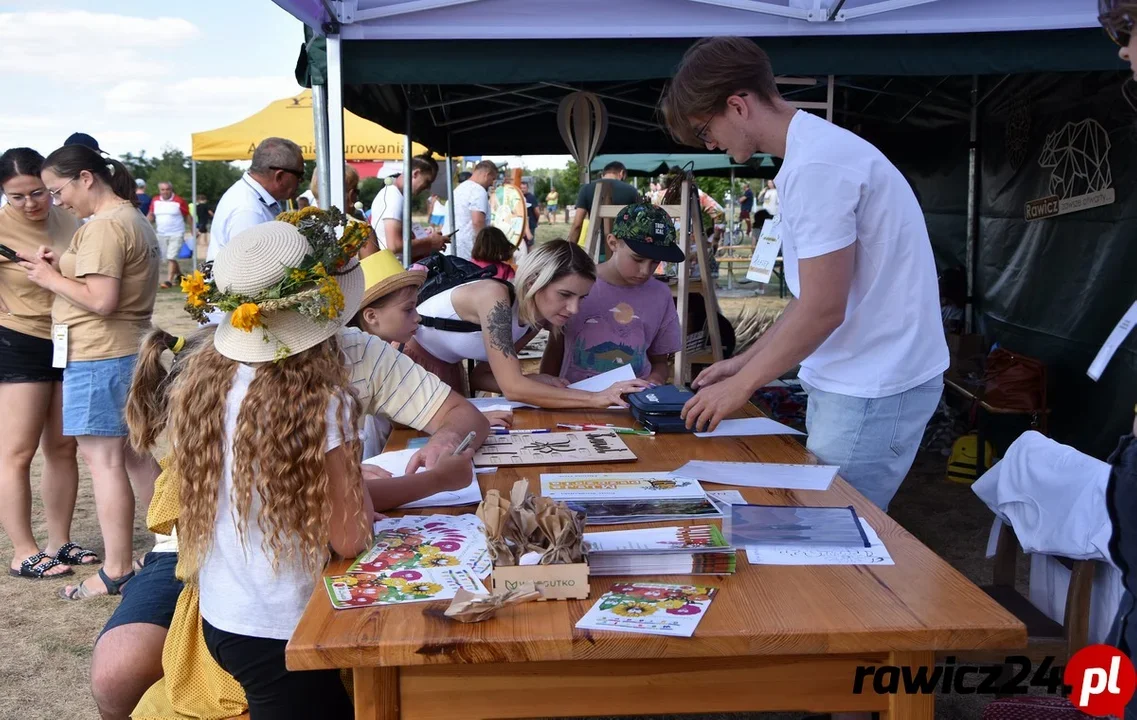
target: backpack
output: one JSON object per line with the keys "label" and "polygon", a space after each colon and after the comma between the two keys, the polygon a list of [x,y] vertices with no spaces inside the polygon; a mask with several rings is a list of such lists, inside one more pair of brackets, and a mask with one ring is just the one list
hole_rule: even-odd
{"label": "backpack", "polygon": [[[515,299],[515,290],[513,284],[494,277],[497,268],[491,266],[483,268],[468,260],[440,252],[436,252],[414,263],[427,271],[427,278],[419,290],[417,299],[419,306],[428,299],[444,291],[469,283],[486,279],[492,279],[504,284],[509,289],[511,306]],[[447,319],[420,315],[420,325],[448,332],[481,332],[480,324],[457,319]]]}

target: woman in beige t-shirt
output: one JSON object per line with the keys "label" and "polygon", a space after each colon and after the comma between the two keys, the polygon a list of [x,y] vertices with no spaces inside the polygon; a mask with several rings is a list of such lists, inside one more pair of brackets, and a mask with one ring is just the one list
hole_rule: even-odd
{"label": "woman in beige t-shirt", "polygon": [[[75,440],[62,435],[62,369],[52,367],[51,318],[53,294],[30,281],[18,262],[0,256],[0,409],[0,523],[12,544],[14,554],[8,569],[11,576],[33,579],[74,574],[67,566],[99,562],[96,554],[69,542],[78,483]],[[43,156],[30,148],[12,148],[0,155],[0,188],[9,201],[0,211],[0,243],[25,257],[34,257],[38,248],[44,245],[62,251],[79,225],[75,217],[54,205],[40,178]],[[44,463],[41,492],[48,533],[47,546],[41,549],[34,535],[31,520],[30,464],[38,446],[43,451]]]}
{"label": "woman in beige t-shirt", "polygon": [[147,507],[159,469],[151,456],[140,457],[128,448],[124,410],[142,335],[149,330],[158,284],[160,257],[155,231],[137,209],[133,178],[122,164],[77,144],[56,149],[44,162],[41,177],[54,199],[79,218],[88,218],[61,256],[43,247],[32,260],[22,263],[31,281],[56,294],[52,310],[53,336],[66,330],[66,343],[56,341],[56,353],[66,357],[63,379],[63,435],[77,437],[78,449],[91,471],[106,560],[97,577],[88,578],[82,585],[61,589],[61,598],[75,600],[98,594],[118,594],[120,586],[133,577],[131,553],[135,500],[128,474],[135,478],[141,506]]}

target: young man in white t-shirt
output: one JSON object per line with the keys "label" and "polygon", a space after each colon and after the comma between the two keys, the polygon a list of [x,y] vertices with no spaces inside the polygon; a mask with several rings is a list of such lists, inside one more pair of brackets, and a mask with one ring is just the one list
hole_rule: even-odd
{"label": "young man in white t-shirt", "polygon": [[460,184],[454,191],[454,215],[457,232],[456,239],[457,256],[472,261],[472,251],[474,239],[478,231],[489,224],[490,212],[489,208],[488,189],[496,182],[499,172],[493,161],[483,160],[476,165],[470,178]]}
{"label": "young man in white t-shirt", "polygon": [[[372,204],[370,222],[375,230],[379,249],[388,249],[401,259],[403,255],[403,236],[405,173],[400,173],[377,194]],[[412,262],[444,249],[450,240],[437,232],[415,225],[412,228],[411,255]],[[411,180],[410,185],[412,198],[430,187],[437,175],[438,167],[437,162],[428,156],[414,156],[411,163]]]}
{"label": "young man in white t-shirt", "polygon": [[750,40],[734,37],[701,39],[687,52],[662,103],[669,130],[679,141],[725,152],[739,163],[762,151],[785,159],[774,183],[779,191],[779,213],[772,224],[781,239],[786,281],[794,297],[778,321],[744,354],[712,365],[692,383],[697,393],[682,411],[689,428],[715,428],[722,419],[745,405],[755,391],[800,364],[799,377],[809,395],[807,415],[808,448],[825,463],[840,466],[840,474],[870,500],[885,510],[910,468],[928,422],[940,400],[949,359],[940,315],[936,269],[923,215],[909,182],[877,148],[850,132],[790,105],[779,96],[768,56]]}

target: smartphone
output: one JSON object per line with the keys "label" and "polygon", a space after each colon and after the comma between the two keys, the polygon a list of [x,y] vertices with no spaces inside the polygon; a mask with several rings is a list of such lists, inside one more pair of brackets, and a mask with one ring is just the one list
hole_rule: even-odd
{"label": "smartphone", "polygon": [[11,261],[20,263],[21,259],[15,251],[5,245],[0,244],[0,255],[1,255]]}

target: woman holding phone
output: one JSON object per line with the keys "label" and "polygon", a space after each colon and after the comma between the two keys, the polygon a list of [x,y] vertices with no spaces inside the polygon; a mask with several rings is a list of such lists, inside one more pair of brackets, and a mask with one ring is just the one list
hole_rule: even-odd
{"label": "woman holding phone", "polygon": [[[99,557],[69,541],[78,483],[75,439],[62,436],[62,371],[52,363],[51,312],[54,295],[29,280],[19,264],[20,257],[34,257],[40,247],[46,246],[61,254],[78,228],[78,221],[61,207],[56,207],[40,176],[44,157],[30,148],[12,148],[0,155],[0,189],[9,201],[0,211],[0,405],[5,410],[0,415],[0,522],[15,551],[9,565],[10,576],[33,579],[74,574],[69,565],[98,563]],[[44,456],[41,492],[48,533],[46,546],[41,547],[34,537],[31,519],[30,465],[38,447]]]}
{"label": "woman holding phone", "polygon": [[63,435],[74,437],[92,476],[96,508],[104,543],[105,561],[98,573],[81,584],[59,589],[61,598],[78,601],[95,595],[115,595],[132,576],[132,548],[135,500],[129,477],[136,478],[139,505],[148,507],[153,491],[153,479],[161,472],[152,456],[140,457],[128,448],[124,409],[142,337],[149,329],[158,285],[160,259],[156,231],[137,210],[134,181],[125,166],[82,145],[68,145],[53,152],[43,162],[41,177],[51,196],[78,218],[87,218],[60,255],[45,247],[21,263],[30,281],[55,295],[52,310],[53,335],[61,335],[55,347],[63,368]]}

